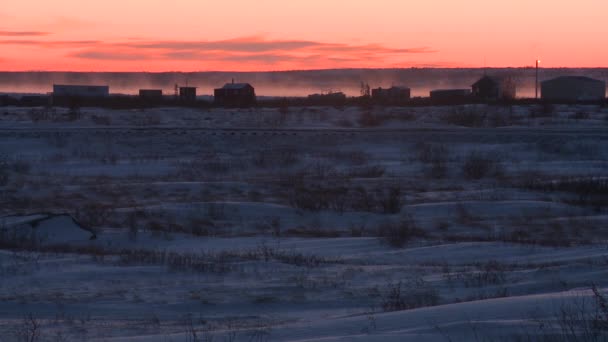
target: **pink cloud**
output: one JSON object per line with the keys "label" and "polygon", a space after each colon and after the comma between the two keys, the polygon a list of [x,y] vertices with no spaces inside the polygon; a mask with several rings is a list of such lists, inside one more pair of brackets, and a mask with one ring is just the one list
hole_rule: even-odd
{"label": "pink cloud", "polygon": [[238,65],[237,69],[247,69],[254,68],[270,70],[303,69],[335,67],[339,68],[388,66],[409,55],[432,54],[436,51],[428,47],[395,48],[377,44],[349,44],[302,40],[275,40],[254,36],[223,40],[211,41],[174,41],[134,40],[107,42],[92,40],[0,39],[0,45],[28,46],[59,51],[67,58],[83,61],[105,61],[121,64],[142,61],[149,63],[163,63],[168,65],[185,62],[190,65],[200,65],[208,68],[217,67],[224,68]]}
{"label": "pink cloud", "polygon": [[0,30],[0,37],[14,37],[35,36],[45,36],[51,34],[47,32],[35,31],[14,31]]}
{"label": "pink cloud", "polygon": [[74,40],[56,41],[25,39],[6,39],[4,40],[0,40],[0,45],[21,45],[28,46],[51,47],[74,47],[93,46],[103,43],[98,41],[92,40]]}
{"label": "pink cloud", "polygon": [[248,62],[273,64],[278,63],[310,63],[314,61],[346,62],[353,63],[362,61],[371,62],[381,62],[388,56],[416,54],[428,54],[436,52],[428,47],[396,48],[387,47],[377,44],[355,45],[309,41],[310,40],[268,40],[256,36],[216,41],[148,41],[126,42],[84,45],[87,49],[70,53],[71,57],[87,59],[114,60],[129,60],[136,59],[138,55],[143,59],[192,60],[226,62]]}

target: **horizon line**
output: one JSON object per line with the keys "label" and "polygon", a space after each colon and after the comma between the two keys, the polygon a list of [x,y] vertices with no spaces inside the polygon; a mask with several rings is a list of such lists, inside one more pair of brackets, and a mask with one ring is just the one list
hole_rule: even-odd
{"label": "horizon line", "polygon": [[[336,68],[314,69],[298,69],[276,70],[243,71],[231,70],[209,70],[187,71],[172,70],[162,71],[80,71],[58,70],[0,70],[0,73],[31,73],[35,72],[54,73],[148,73],[152,74],[173,73],[271,73],[294,72],[307,72],[330,71],[367,70],[410,70],[415,69],[430,70],[434,70],[481,69],[535,69],[534,65],[522,66],[516,67],[512,66],[472,67],[417,67],[387,68],[379,67],[375,68],[371,67],[353,68]],[[540,69],[608,69],[608,66],[583,67],[563,66],[558,67],[540,67]]]}

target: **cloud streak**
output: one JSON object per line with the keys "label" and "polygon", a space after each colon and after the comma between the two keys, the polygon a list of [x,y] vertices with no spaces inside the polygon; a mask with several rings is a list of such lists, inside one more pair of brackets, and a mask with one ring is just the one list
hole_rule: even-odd
{"label": "cloud streak", "polygon": [[46,36],[50,34],[49,32],[33,31],[12,31],[0,30],[0,37],[17,37],[38,36]]}
{"label": "cloud streak", "polygon": [[133,42],[122,44],[127,47],[147,49],[193,50],[206,51],[229,51],[252,52],[263,52],[281,50],[286,50],[308,48],[321,45],[321,43],[303,40],[266,40],[256,36],[252,36],[226,40],[212,41],[152,41],[132,43]]}
{"label": "cloud streak", "polygon": [[66,57],[86,61],[105,61],[117,63],[129,63],[138,61],[176,63],[183,61],[216,66],[221,65],[228,66],[264,68],[271,70],[282,69],[305,69],[309,68],[379,66],[395,63],[411,55],[432,54],[436,51],[428,47],[390,47],[379,44],[350,44],[303,40],[268,39],[258,36],[249,36],[231,39],[210,41],[154,40],[127,40],[114,42],[90,40],[3,39],[0,36],[0,45],[26,46],[37,47],[62,51]]}
{"label": "cloud streak", "polygon": [[427,47],[401,48],[390,48],[377,44],[353,45],[338,43],[333,43],[319,42],[307,40],[270,40],[255,36],[227,40],[211,41],[156,41],[132,42],[117,44],[125,47],[143,49],[165,49],[177,51],[216,51],[258,53],[277,51],[286,51],[315,50],[321,52],[363,52],[407,54],[414,53],[430,53],[437,52]]}
{"label": "cloud streak", "polygon": [[0,45],[18,45],[27,46],[50,47],[68,47],[85,47],[92,46],[103,45],[103,43],[99,41],[93,40],[65,40],[61,41],[53,40],[44,40],[22,39],[5,39],[0,41]]}
{"label": "cloud streak", "polygon": [[73,53],[69,56],[77,58],[95,60],[117,60],[126,61],[147,60],[151,58],[151,56],[141,53],[125,52],[89,50],[86,50]]}

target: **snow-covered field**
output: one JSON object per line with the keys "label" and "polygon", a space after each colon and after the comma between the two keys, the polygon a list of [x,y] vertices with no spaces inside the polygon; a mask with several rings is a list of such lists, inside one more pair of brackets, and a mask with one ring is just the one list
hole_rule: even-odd
{"label": "snow-covered field", "polygon": [[371,108],[310,107],[253,109],[199,109],[167,108],[132,110],[78,109],[80,110],[0,107],[0,341],[555,341],[606,341],[608,330],[608,108],[593,106],[500,106],[472,105],[451,107]]}

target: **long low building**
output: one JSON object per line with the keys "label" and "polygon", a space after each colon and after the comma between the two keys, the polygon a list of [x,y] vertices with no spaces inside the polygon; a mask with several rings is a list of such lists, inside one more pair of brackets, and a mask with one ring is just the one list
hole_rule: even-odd
{"label": "long low building", "polygon": [[393,86],[389,88],[381,88],[372,89],[371,94],[373,100],[379,102],[398,102],[402,101],[409,100],[411,95],[411,89],[406,87],[400,86]]}
{"label": "long low building", "polygon": [[63,85],[53,84],[53,95],[59,97],[84,97],[88,98],[109,97],[109,86],[89,85]]}
{"label": "long low building", "polygon": [[563,76],[541,82],[541,99],[549,101],[563,101],[567,102],[590,101],[604,101],[606,97],[606,82],[588,77],[580,76]]}
{"label": "long low building", "polygon": [[458,100],[465,99],[471,96],[471,89],[437,89],[430,91],[430,98],[433,100]]}
{"label": "long low building", "polygon": [[162,89],[140,89],[139,92],[139,97],[145,99],[162,99],[163,93],[162,94]]}

